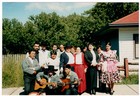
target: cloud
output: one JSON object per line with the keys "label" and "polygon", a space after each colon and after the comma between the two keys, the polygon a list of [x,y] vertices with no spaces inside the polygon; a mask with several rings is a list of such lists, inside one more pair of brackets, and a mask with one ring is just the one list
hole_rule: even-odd
{"label": "cloud", "polygon": [[95,2],[84,2],[86,3],[83,2],[81,3],[75,3],[74,6],[76,8],[80,8],[84,7],[93,6],[97,3]]}
{"label": "cloud", "polygon": [[72,2],[67,3],[63,3],[59,2],[60,3],[56,2],[58,3],[47,2],[49,3],[44,2],[46,3],[30,3],[27,5],[25,7],[26,10],[42,10],[42,11],[46,10],[50,9],[48,10],[59,11],[69,11],[75,9],[86,7],[92,6],[96,4],[96,2],[83,2],[79,3],[81,2],[76,2],[72,3]]}

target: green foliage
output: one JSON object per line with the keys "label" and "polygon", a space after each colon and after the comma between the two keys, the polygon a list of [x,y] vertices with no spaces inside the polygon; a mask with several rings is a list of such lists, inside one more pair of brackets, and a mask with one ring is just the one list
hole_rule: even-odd
{"label": "green foliage", "polygon": [[118,83],[119,84],[139,84],[139,75],[137,74],[132,74],[131,76],[130,74],[128,78],[122,78],[122,82]]}
{"label": "green foliage", "polygon": [[[23,73],[21,65],[21,63],[23,59],[24,58],[18,58],[20,59],[16,60],[15,59],[13,56],[9,55],[6,56],[6,54],[3,58],[3,60],[2,65],[3,63],[2,68],[2,86],[3,88],[10,87],[18,87],[23,86],[23,82],[24,84],[23,79]],[[24,57],[25,59],[25,54]]]}
{"label": "green foliage", "polygon": [[41,14],[29,16],[29,19],[24,25],[21,23],[16,19],[8,20],[10,19],[4,18],[3,19],[3,48],[6,48],[8,53],[16,53],[14,54],[21,53],[26,53],[26,51],[32,48],[33,44],[37,41],[41,43],[42,41],[46,42],[49,49],[51,48],[51,45],[56,44],[64,44],[64,45],[69,42],[73,45],[76,46],[84,47],[85,46],[89,43],[94,43],[95,45],[99,42],[94,38],[94,33],[99,32],[100,29],[108,24],[133,12],[137,10],[138,10],[139,4],[137,3],[98,3],[90,9],[86,11],[81,15],[76,15],[78,14],[74,13],[66,17],[57,15],[57,13],[53,12],[48,14],[44,12],[39,13]]}
{"label": "green foliage", "polygon": [[[93,42],[94,40],[96,44],[97,41],[94,38],[94,33],[99,32],[100,29],[105,26],[112,22],[121,18],[133,12],[138,10],[139,8],[139,4],[137,3],[98,3],[95,5],[96,6],[88,10],[83,14],[86,15],[91,18],[92,22],[91,25],[92,23],[92,27],[91,29],[93,30],[89,30],[90,34],[91,37],[92,35],[92,38],[88,38],[91,40],[88,40]],[[87,37],[89,37],[88,35]]]}

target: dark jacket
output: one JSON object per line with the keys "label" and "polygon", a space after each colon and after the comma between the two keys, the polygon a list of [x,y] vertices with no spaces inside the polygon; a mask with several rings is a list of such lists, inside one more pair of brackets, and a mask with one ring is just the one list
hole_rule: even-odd
{"label": "dark jacket", "polygon": [[68,55],[64,52],[60,55],[60,68],[64,66],[64,65],[68,63],[69,59]]}
{"label": "dark jacket", "polygon": [[87,64],[89,67],[92,63],[93,58],[92,54],[88,49],[85,53],[85,59],[87,63]]}

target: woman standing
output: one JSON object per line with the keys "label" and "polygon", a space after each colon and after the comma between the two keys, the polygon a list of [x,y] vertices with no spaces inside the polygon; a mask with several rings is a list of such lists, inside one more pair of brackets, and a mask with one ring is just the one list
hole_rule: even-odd
{"label": "woman standing", "polygon": [[105,62],[103,66],[104,66],[102,70],[103,71],[102,74],[101,78],[101,82],[106,83],[107,83],[110,90],[109,89],[110,95],[113,95],[114,91],[113,90],[114,84],[115,82],[119,82],[120,81],[120,77],[119,73],[117,69],[117,65],[118,61],[117,59],[116,50],[111,50],[111,44],[108,42],[106,45],[106,51],[102,54],[104,54]]}
{"label": "woman standing", "polygon": [[85,62],[84,55],[81,51],[80,47],[77,47],[75,56],[74,57],[75,61],[75,65],[74,69],[77,74],[79,79],[81,79],[80,84],[78,87],[78,93],[81,94],[86,90],[86,83],[85,70],[87,67],[86,63]]}
{"label": "woman standing", "polygon": [[93,49],[94,48],[92,44],[89,44],[88,47],[88,49],[85,53],[85,59],[87,63],[88,68],[87,66],[86,78],[87,92],[91,94],[95,94],[94,95],[96,94],[97,82],[97,72],[96,63],[97,65],[96,59],[96,55]]}

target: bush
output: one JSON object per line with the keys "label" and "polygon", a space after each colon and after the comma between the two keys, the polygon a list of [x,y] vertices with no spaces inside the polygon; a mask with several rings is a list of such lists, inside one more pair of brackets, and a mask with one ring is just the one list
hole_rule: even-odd
{"label": "bush", "polygon": [[19,56],[21,55],[16,56],[17,58],[16,57],[15,59],[15,55],[4,55],[3,58],[3,62],[2,66],[3,64],[2,69],[2,86],[3,88],[10,87],[18,87],[23,86],[24,82],[23,81],[23,73],[21,65],[21,63],[23,59],[24,57],[25,59],[25,55],[23,56]]}

